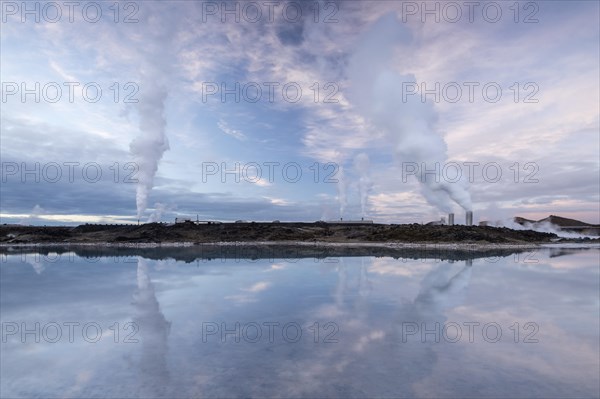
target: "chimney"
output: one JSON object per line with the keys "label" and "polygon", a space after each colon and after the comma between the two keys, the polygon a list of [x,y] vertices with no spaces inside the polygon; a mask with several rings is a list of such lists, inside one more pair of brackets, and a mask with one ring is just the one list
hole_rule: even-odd
{"label": "chimney", "polygon": [[454,225],[454,213],[449,213],[448,216],[448,225],[450,226]]}
{"label": "chimney", "polygon": [[473,212],[471,211],[467,211],[466,214],[466,224],[467,226],[471,226],[473,223]]}

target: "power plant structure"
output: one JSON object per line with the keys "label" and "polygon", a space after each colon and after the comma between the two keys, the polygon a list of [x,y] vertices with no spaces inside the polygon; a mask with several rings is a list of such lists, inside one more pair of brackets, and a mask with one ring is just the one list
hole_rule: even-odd
{"label": "power plant structure", "polygon": [[473,212],[471,211],[467,211],[466,214],[466,226],[472,226],[473,222]]}
{"label": "power plant structure", "polygon": [[[441,224],[444,224],[449,226],[453,226],[455,223],[455,214],[453,213],[449,213],[447,219],[447,223],[445,223],[445,219],[443,217],[441,220]],[[474,225],[473,224],[473,212],[471,211],[467,211],[465,217],[465,225],[470,226]]]}
{"label": "power plant structure", "polygon": [[345,220],[342,218],[338,219],[340,220],[332,220],[320,221],[329,224],[374,224],[373,220],[366,220],[362,217],[361,220]]}

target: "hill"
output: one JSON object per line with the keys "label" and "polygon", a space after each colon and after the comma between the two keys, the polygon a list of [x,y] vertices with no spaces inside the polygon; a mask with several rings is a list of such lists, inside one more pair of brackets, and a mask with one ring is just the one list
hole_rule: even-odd
{"label": "hill", "polygon": [[551,224],[556,228],[564,231],[580,233],[580,234],[596,236],[600,235],[600,225],[595,225],[577,220],[554,215],[551,215],[547,217],[536,221],[520,217],[515,217],[514,222],[526,227],[530,224],[533,228],[547,224]]}
{"label": "hill", "polygon": [[514,230],[502,227],[478,226],[443,226],[412,224],[397,225],[377,224],[360,224],[354,225],[318,222],[312,223],[243,223],[197,224],[189,222],[174,224],[151,223],[139,225],[81,225],[76,227],[24,226],[6,225],[0,226],[0,244],[78,243],[168,243],[189,242],[198,244],[203,243],[234,242],[294,242],[365,243],[387,243],[391,242],[412,243],[492,243],[505,244],[548,243],[559,239],[555,234],[538,232],[530,230]]}
{"label": "hill", "polygon": [[542,219],[536,222],[541,223],[548,222],[554,225],[562,227],[577,226],[599,227],[596,225],[590,224],[578,220],[551,215],[549,217]]}

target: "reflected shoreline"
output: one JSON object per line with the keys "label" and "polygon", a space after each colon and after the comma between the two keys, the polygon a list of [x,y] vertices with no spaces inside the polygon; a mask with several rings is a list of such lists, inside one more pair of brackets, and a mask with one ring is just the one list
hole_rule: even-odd
{"label": "reflected shoreline", "polygon": [[600,245],[562,244],[546,245],[468,244],[400,244],[396,243],[382,244],[366,244],[296,243],[292,244],[256,243],[230,243],[183,245],[110,244],[106,245],[90,244],[34,244],[0,245],[0,256],[38,254],[44,255],[53,254],[72,254],[86,258],[111,257],[140,257],[153,260],[172,259],[189,263],[199,260],[226,259],[301,259],[312,258],[317,259],[371,256],[410,259],[434,259],[456,261],[484,258],[506,257],[515,254],[540,250],[599,249]]}

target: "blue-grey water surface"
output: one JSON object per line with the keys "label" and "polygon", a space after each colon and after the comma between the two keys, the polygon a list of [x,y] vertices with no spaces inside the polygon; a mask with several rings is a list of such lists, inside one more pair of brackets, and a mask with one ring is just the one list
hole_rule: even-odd
{"label": "blue-grey water surface", "polygon": [[580,250],[540,249],[497,257],[458,260],[414,259],[370,256],[354,257],[239,259],[198,259],[187,262],[138,256],[81,257],[72,252],[41,254],[30,252],[2,256],[0,282],[2,334],[0,388],[1,397],[109,397],[113,398],[272,397],[544,397],[600,397],[599,371],[599,249]]}

